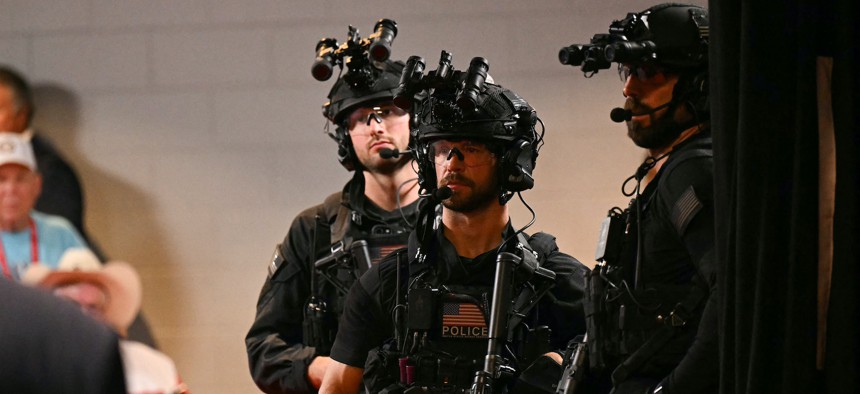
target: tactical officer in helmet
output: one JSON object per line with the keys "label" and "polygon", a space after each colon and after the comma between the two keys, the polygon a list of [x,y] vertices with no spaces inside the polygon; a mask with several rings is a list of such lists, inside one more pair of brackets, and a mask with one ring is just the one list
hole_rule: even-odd
{"label": "tactical officer in helmet", "polygon": [[[486,81],[487,62],[482,58],[474,58],[467,74],[451,69],[449,53],[443,52],[440,68],[422,77],[423,60],[414,56],[407,62],[396,104],[409,108],[414,105],[418,126],[414,149],[423,197],[432,202],[419,212],[419,224],[410,236],[408,247],[393,253],[372,269],[351,289],[332,354],[333,363],[325,377],[322,391],[354,393],[363,379],[369,392],[424,392],[428,393],[505,392],[511,385],[527,392],[547,392],[559,381],[561,356],[553,352],[585,329],[581,306],[586,268],[575,259],[559,251],[552,235],[541,233],[528,237],[511,225],[507,203],[513,194],[533,187],[532,172],[544,134],[536,132],[537,114],[517,93]],[[500,280],[503,264],[503,256],[517,262],[512,281]],[[415,104],[409,98],[420,89],[431,95]],[[441,201],[441,220],[435,220],[434,207]],[[522,372],[531,364],[536,374]],[[508,313],[494,312],[506,308]]]}
{"label": "tactical officer in helmet", "polygon": [[[590,44],[568,46],[559,52],[562,63],[581,66],[587,77],[616,63],[626,99],[625,106],[611,111],[613,121],[626,123],[628,134],[635,144],[647,150],[649,157],[622,187],[626,195],[634,197],[627,209],[613,208],[604,224],[597,256],[599,262],[588,281],[589,297],[585,307],[588,330],[587,353],[592,376],[603,376],[604,390],[616,392],[695,393],[716,391],[718,377],[716,304],[718,300],[714,254],[713,166],[707,94],[708,66],[708,12],[703,7],[671,3],[658,5],[613,22],[608,33],[595,35]],[[643,190],[640,186],[649,170],[655,173]]]}
{"label": "tactical officer in helmet", "polygon": [[[259,388],[268,393],[286,393],[317,392],[329,361],[328,353],[337,329],[337,319],[348,289],[360,275],[389,252],[405,245],[417,211],[418,189],[410,157],[398,153],[408,148],[410,115],[391,102],[400,79],[403,62],[376,61],[367,54],[375,41],[360,38],[352,27],[349,41],[340,48],[317,48],[328,51],[329,67],[346,64],[348,69],[336,82],[328,95],[329,101],[323,108],[323,115],[336,127],[331,137],[337,142],[339,163],[355,174],[342,191],[332,194],[322,203],[304,210],[294,219],[284,240],[277,247],[258,301],[256,318],[246,337],[246,345],[252,377]],[[319,60],[314,68],[314,76],[321,80],[318,74]]]}

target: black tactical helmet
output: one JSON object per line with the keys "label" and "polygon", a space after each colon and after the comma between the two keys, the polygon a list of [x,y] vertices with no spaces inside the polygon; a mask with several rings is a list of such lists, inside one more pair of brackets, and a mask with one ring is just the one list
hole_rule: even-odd
{"label": "black tactical helmet", "polygon": [[595,34],[588,44],[575,44],[562,48],[559,52],[559,61],[563,64],[581,68],[587,78],[600,70],[610,68],[613,63],[641,64],[649,61],[680,73],[686,70],[707,69],[708,60],[709,23],[707,9],[694,5],[671,3],[664,3],[650,8],[638,13],[628,13],[624,19],[612,21],[608,33]]}
{"label": "black tactical helmet", "polygon": [[634,64],[648,62],[654,63],[681,76],[673,91],[673,101],[686,105],[695,115],[693,122],[696,123],[708,120],[710,112],[708,97],[708,61],[709,27],[708,11],[700,6],[675,3],[663,3],[649,8],[639,13],[629,13],[625,19],[614,21],[610,26],[608,37],[597,38],[609,41],[603,52],[608,67],[609,62],[626,63]]}
{"label": "black tactical helmet", "polygon": [[368,74],[357,77],[348,72],[337,80],[328,95],[329,100],[323,107],[323,115],[338,126],[348,114],[357,107],[366,103],[393,98],[395,91],[398,87],[404,63],[399,61],[386,61],[382,63],[375,62],[372,69],[362,69],[361,73]]}
{"label": "black tactical helmet", "polygon": [[629,13],[625,19],[613,22],[610,27],[611,44],[607,46],[605,54],[608,62],[635,63],[645,61],[651,61],[668,68],[681,69],[706,67],[708,62],[709,21],[707,9],[694,5],[673,3],[663,3],[649,8],[639,13]]}
{"label": "black tactical helmet", "polygon": [[338,143],[338,160],[347,171],[362,170],[361,165],[356,158],[344,119],[357,107],[379,101],[392,99],[398,86],[404,63],[400,62],[386,61],[382,63],[370,63],[374,65],[357,70],[354,74],[351,69],[336,81],[329,93],[328,97],[330,101],[323,105],[323,115],[335,125],[335,132],[328,135]]}
{"label": "black tactical helmet", "polygon": [[536,137],[534,129],[536,121],[536,114],[533,108],[522,98],[514,92],[499,85],[486,82],[477,97],[475,110],[462,110],[455,102],[453,98],[442,95],[432,95],[422,108],[419,118],[419,127],[417,137],[419,143],[443,138],[454,139],[475,139],[491,143],[496,142],[504,144],[520,138],[534,143]]}
{"label": "black tactical helmet", "polygon": [[518,94],[499,85],[487,82],[477,92],[472,110],[462,108],[455,102],[456,95],[438,90],[423,102],[417,115],[419,126],[416,136],[420,183],[425,190],[436,190],[435,166],[429,157],[429,142],[440,139],[470,139],[486,143],[497,153],[500,170],[500,185],[503,192],[515,192],[530,189],[534,183],[532,175],[542,138],[535,130],[537,119],[536,111]]}

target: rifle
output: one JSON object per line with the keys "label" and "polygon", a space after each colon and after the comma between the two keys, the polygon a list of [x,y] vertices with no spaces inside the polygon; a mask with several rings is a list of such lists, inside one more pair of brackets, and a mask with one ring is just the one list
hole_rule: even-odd
{"label": "rifle", "polygon": [[491,309],[490,320],[488,348],[483,370],[476,372],[474,380],[470,393],[475,394],[492,393],[495,380],[507,375],[512,375],[513,371],[501,354],[507,335],[507,326],[508,314],[510,306],[511,278],[514,266],[518,265],[522,259],[512,253],[504,252],[498,255]]}
{"label": "rifle", "polygon": [[354,269],[355,278],[359,277],[371,267],[371,260],[367,241],[363,240],[352,241],[348,245],[342,240],[332,245],[330,254],[315,261],[313,265],[315,273],[320,275],[340,292],[341,294],[346,295],[349,290],[348,286],[329,273],[329,267],[338,266]]}
{"label": "rifle", "polygon": [[[516,371],[502,355],[506,341],[511,340],[514,330],[542,296],[554,286],[555,273],[540,266],[536,256],[529,251],[523,250],[523,258],[511,253],[503,252],[498,255],[490,318],[488,348],[483,370],[476,372],[470,394],[493,393],[497,381],[506,382],[515,376]],[[512,294],[515,284],[513,279],[515,272],[523,282],[519,286],[527,282],[534,284],[532,292],[522,291],[516,299],[512,301]]]}
{"label": "rifle", "polygon": [[324,297],[318,294],[316,286],[316,275],[320,275],[336,289],[341,295],[347,295],[350,285],[338,279],[336,273],[332,274],[330,268],[346,267],[348,269],[353,269],[356,278],[370,267],[371,261],[367,242],[363,240],[358,240],[350,243],[346,248],[344,241],[339,241],[331,247],[329,255],[314,261],[311,273],[311,295],[305,306],[303,324],[303,342],[308,346],[315,347],[318,355],[328,355],[335,338],[336,317],[329,307]]}
{"label": "rifle", "polygon": [[565,355],[565,362],[566,366],[563,372],[557,388],[557,394],[571,394],[575,393],[578,386],[583,379],[585,373],[584,368],[587,356],[587,333],[580,341],[574,340],[572,349],[569,344],[568,351]]}

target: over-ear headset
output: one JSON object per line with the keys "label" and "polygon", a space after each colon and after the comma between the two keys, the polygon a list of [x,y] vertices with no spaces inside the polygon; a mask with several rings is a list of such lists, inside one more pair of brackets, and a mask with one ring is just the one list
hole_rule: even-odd
{"label": "over-ear headset", "polygon": [[673,98],[678,97],[677,102],[686,106],[694,115],[698,123],[709,120],[710,111],[709,96],[709,86],[707,69],[701,69],[699,70],[681,70],[679,79],[673,90]]}
{"label": "over-ear headset", "polygon": [[532,143],[524,139],[516,139],[506,150],[503,155],[500,165],[500,185],[503,191],[517,192],[531,189],[534,185],[534,180],[532,173],[536,160],[537,152],[533,147]]}
{"label": "over-ear headset", "polygon": [[[503,190],[517,192],[531,189],[534,185],[534,180],[532,173],[535,167],[538,154],[538,147],[534,144],[542,142],[542,136],[538,136],[534,131],[538,119],[536,112],[520,98],[523,102],[517,103],[516,126],[523,135],[509,144],[503,156],[501,167],[501,185]],[[504,92],[506,96],[513,92]],[[508,98],[513,103],[517,100]]]}
{"label": "over-ear headset", "polygon": [[337,144],[337,157],[338,161],[346,170],[351,171],[355,170],[358,161],[355,156],[354,149],[352,145],[351,139],[348,133],[348,126],[344,123],[336,125],[335,132],[333,137]]}

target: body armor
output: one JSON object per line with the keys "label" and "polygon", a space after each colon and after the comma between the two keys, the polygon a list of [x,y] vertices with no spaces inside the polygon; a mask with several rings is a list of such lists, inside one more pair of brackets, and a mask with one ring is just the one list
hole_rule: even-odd
{"label": "body armor", "polygon": [[[407,312],[403,323],[405,335],[388,343],[371,356],[365,371],[365,381],[369,389],[387,393],[404,392],[435,393],[468,393],[488,357],[488,340],[492,331],[491,312],[494,290],[493,286],[477,286],[447,285],[439,283],[430,267],[423,264],[424,269],[410,271],[407,297]],[[493,379],[499,382],[496,391],[505,393],[520,367],[524,368],[541,355],[549,351],[549,328],[543,326],[532,328],[520,324],[540,298],[553,286],[555,277],[551,271],[541,268],[536,256],[522,236],[518,253],[525,257],[513,272],[513,279],[508,285],[514,291],[510,293],[510,313],[506,312],[501,337],[507,351],[498,358],[503,361]]]}

